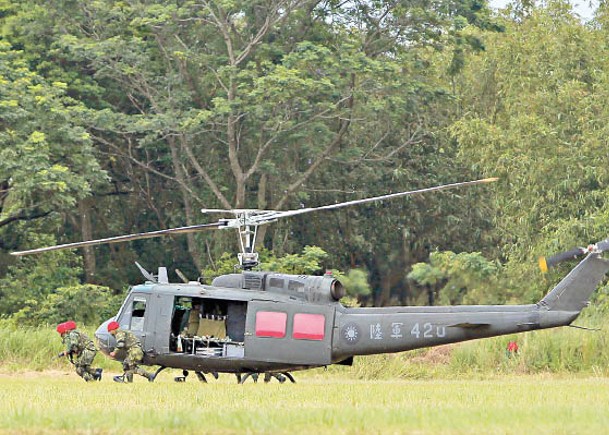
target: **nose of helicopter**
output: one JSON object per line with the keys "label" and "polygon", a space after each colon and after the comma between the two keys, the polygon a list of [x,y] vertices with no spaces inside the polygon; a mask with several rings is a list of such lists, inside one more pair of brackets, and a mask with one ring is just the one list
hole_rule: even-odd
{"label": "nose of helicopter", "polygon": [[95,336],[97,340],[99,348],[106,356],[111,352],[113,345],[112,345],[114,338],[108,331],[107,327],[110,322],[116,319],[114,317],[107,320],[101,324],[95,332]]}

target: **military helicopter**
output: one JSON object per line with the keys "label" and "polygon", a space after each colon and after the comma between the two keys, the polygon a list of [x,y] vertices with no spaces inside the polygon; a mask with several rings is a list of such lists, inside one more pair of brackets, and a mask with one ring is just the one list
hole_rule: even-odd
{"label": "military helicopter", "polygon": [[108,322],[115,321],[141,338],[145,353],[144,364],[160,366],[156,374],[167,368],[183,369],[183,376],[175,379],[182,382],[192,370],[202,382],[207,382],[205,374],[234,373],[242,384],[250,375],[256,380],[261,373],[267,382],[273,378],[295,382],[290,372],[335,364],[352,365],[354,356],[398,352],[475,339],[569,325],[587,304],[590,296],[609,269],[609,261],[602,258],[601,253],[609,248],[609,239],[539,261],[544,269],[583,254],[584,259],[538,303],[525,305],[417,306],[370,308],[347,308],[339,302],[346,292],[341,282],[331,275],[317,276],[292,275],[254,270],[258,263],[255,242],[258,227],[286,217],[436,191],[497,181],[492,178],[444,185],[311,208],[283,211],[245,209],[229,210],[203,209],[204,213],[231,213],[234,218],[223,218],[213,223],[66,244],[12,253],[18,256],[72,248],[212,229],[234,229],[238,231],[241,251],[238,256],[242,272],[219,276],[209,286],[197,281],[170,284],[166,267],[160,267],[155,276],[136,263],[147,282],[132,287],[117,315],[103,323],[95,333],[102,352],[109,355],[115,344],[114,339],[107,331]]}

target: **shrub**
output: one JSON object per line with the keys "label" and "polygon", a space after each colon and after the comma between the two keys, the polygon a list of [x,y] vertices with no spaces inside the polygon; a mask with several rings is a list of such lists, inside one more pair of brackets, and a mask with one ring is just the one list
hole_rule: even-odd
{"label": "shrub", "polygon": [[31,326],[45,324],[56,324],[70,319],[82,324],[99,324],[103,320],[116,315],[123,297],[113,295],[112,290],[106,287],[88,284],[57,288],[42,301],[28,300],[26,306],[12,316],[13,320],[18,324]]}

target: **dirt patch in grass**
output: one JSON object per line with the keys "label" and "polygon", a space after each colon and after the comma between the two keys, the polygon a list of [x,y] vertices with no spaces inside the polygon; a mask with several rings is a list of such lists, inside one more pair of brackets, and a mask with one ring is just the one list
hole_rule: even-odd
{"label": "dirt patch in grass", "polygon": [[422,354],[411,358],[410,361],[414,363],[427,364],[449,364],[452,352],[456,345],[450,344],[452,345],[445,345],[432,348],[429,349]]}
{"label": "dirt patch in grass", "polygon": [[21,378],[25,379],[44,378],[57,378],[71,375],[76,374],[72,371],[64,370],[56,370],[34,371],[10,371],[4,370],[0,368],[0,378]]}
{"label": "dirt patch in grass", "polygon": [[[57,379],[69,377],[74,377],[75,379],[79,379],[79,377],[74,370],[54,370],[34,371],[30,370],[18,371],[10,371],[0,368],[0,379],[51,379],[49,378]],[[113,376],[123,374],[118,372],[108,372],[104,370],[103,375],[109,379]]]}

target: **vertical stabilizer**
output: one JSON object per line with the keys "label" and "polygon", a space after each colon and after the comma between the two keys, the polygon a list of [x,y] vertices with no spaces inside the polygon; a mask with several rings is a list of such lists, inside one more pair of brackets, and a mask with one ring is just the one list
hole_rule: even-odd
{"label": "vertical stabilizer", "polygon": [[540,306],[552,311],[560,311],[579,312],[588,305],[589,298],[593,292],[603,280],[609,268],[609,261],[602,258],[599,253],[591,253],[583,260],[552,290],[539,302]]}

